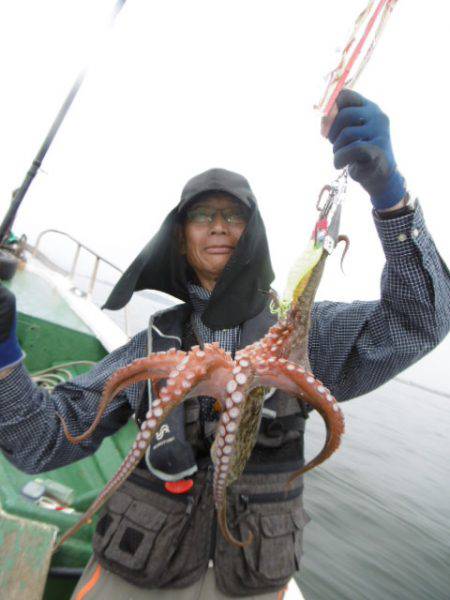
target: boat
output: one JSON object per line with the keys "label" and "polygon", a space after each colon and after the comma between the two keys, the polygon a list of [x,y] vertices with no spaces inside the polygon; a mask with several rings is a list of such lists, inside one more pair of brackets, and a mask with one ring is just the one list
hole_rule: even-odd
{"label": "boat", "polygon": [[[25,353],[25,366],[36,383],[48,389],[88,370],[107,354],[127,342],[135,331],[129,328],[126,314],[115,318],[124,320],[122,327],[102,311],[93,298],[100,299],[111,286],[99,280],[97,274],[103,263],[120,270],[65,232],[50,230],[41,233],[35,246],[14,238],[0,256],[0,275],[11,277],[1,282],[16,295],[18,315],[17,329],[19,342]],[[3,541],[0,553],[0,596],[10,599],[36,598],[48,600],[69,598],[72,591],[92,551],[91,544],[93,525],[87,526],[52,559],[51,552],[56,535],[74,524],[115,472],[132,445],[137,429],[131,419],[128,424],[115,435],[105,439],[98,451],[92,456],[65,467],[39,475],[28,475],[15,468],[4,456],[0,455],[0,531]],[[70,271],[66,271],[39,249],[39,242],[50,236],[57,236],[73,246],[74,258]],[[147,305],[148,315],[174,303],[160,294],[143,294],[138,301]],[[81,251],[92,257],[94,265],[89,278],[77,273],[77,264]],[[41,481],[46,484],[43,492]],[[84,289],[80,281],[87,284]]]}

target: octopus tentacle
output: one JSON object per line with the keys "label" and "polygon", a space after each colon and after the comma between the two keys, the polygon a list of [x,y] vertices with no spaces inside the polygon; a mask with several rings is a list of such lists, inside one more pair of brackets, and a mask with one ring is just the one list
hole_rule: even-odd
{"label": "octopus tentacle", "polygon": [[113,399],[124,389],[135,383],[148,379],[159,380],[166,377],[187,354],[182,351],[173,351],[163,356],[156,354],[140,359],[137,359],[130,364],[116,371],[107,382],[103,391],[102,396],[95,419],[86,431],[79,435],[75,436],[71,434],[65,421],[59,413],[56,414],[60,421],[67,439],[73,444],[78,444],[91,436],[98,426],[105,411]]}
{"label": "octopus tentacle", "polygon": [[241,352],[236,355],[235,366],[226,385],[227,396],[225,400],[225,407],[220,420],[215,439],[213,451],[215,466],[213,485],[213,494],[221,531],[227,541],[237,547],[244,547],[253,541],[251,534],[245,542],[240,542],[231,535],[226,522],[226,490],[229,485],[238,478],[243,471],[246,463],[255,443],[261,417],[261,411],[264,400],[264,389],[260,387],[249,392],[249,386],[253,379],[254,370],[250,356]]}
{"label": "octopus tentacle", "polygon": [[[147,448],[152,441],[154,436],[166,418],[184,399],[171,399],[167,397],[163,397],[154,401],[155,408],[148,411],[133,446],[115,475],[103,489],[97,498],[78,522],[63,535],[54,550],[56,552],[62,544],[79,531],[82,526],[90,520],[93,516],[122,484],[123,482],[137,466],[144,455]],[[164,398],[166,405],[162,404]]]}
{"label": "octopus tentacle", "polygon": [[341,437],[344,432],[344,417],[337,401],[327,388],[310,372],[292,362],[283,359],[275,360],[271,364],[271,368],[261,375],[262,381],[268,382],[287,392],[295,394],[300,402],[304,400],[317,410],[324,420],[327,432],[324,446],[317,456],[290,477],[287,484],[289,487],[296,478],[325,461],[339,447]]}
{"label": "octopus tentacle", "polygon": [[[102,490],[97,498],[78,522],[63,535],[55,547],[54,552],[68,539],[78,532],[83,525],[88,522],[110,497],[123,483],[140,462],[158,430],[171,412],[189,396],[192,390],[205,376],[208,370],[217,367],[224,368],[228,358],[223,351],[217,353],[217,347],[211,345],[203,351],[195,349],[187,354],[183,352],[177,355],[177,366],[170,372],[165,386],[160,391],[160,396],[152,402],[152,406],[147,413],[132,448],[115,475]],[[110,380],[105,388],[105,401],[110,399],[106,390],[112,390],[115,394],[124,381],[130,381],[129,371],[125,368],[118,371]],[[142,359],[138,369],[134,369],[133,379],[138,382],[148,378],[148,359]],[[164,361],[164,356],[158,356],[160,361]]]}
{"label": "octopus tentacle", "polygon": [[347,235],[342,234],[338,236],[336,243],[336,245],[340,243],[342,240],[345,244],[345,245],[343,253],[341,257],[340,266],[342,272],[344,273],[343,268],[343,262],[348,250],[350,245],[350,241]]}
{"label": "octopus tentacle", "polygon": [[232,534],[229,529],[227,521],[227,509],[226,494],[224,500],[218,512],[218,521],[221,532],[225,540],[232,545],[236,547],[242,548],[246,547],[252,543],[254,537],[252,532],[250,531],[244,543],[236,539]]}

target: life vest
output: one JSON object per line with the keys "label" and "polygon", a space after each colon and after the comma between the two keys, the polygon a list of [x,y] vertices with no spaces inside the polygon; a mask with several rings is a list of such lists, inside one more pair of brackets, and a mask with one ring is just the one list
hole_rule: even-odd
{"label": "life vest", "polygon": [[[302,549],[302,530],[308,519],[302,504],[303,481],[300,477],[287,493],[285,487],[290,475],[304,464],[303,437],[306,414],[296,399],[276,389],[266,400],[257,441],[242,476],[228,488],[228,516],[230,531],[239,539],[246,540],[249,529],[253,532],[254,541],[245,548],[236,548],[225,541],[217,527],[212,492],[212,464],[199,422],[199,401],[194,398],[183,403],[161,427],[147,456],[105,506],[93,539],[94,554],[104,567],[136,585],[149,588],[184,588],[201,578],[211,559],[214,563],[217,586],[224,594],[244,596],[280,590],[299,568]],[[154,316],[149,325],[149,352],[156,352],[175,347],[182,348],[191,341],[186,337],[186,327],[190,314],[190,305],[182,304]],[[242,325],[240,348],[262,337],[276,319],[267,308]],[[175,494],[168,491],[166,482],[177,480],[188,476],[194,484],[185,494]],[[136,414],[138,423],[148,409],[150,394],[144,385]]]}

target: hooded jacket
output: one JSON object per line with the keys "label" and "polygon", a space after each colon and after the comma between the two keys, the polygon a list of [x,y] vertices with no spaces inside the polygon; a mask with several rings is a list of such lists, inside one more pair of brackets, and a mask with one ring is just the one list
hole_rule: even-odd
{"label": "hooded jacket", "polygon": [[264,224],[258,208],[256,199],[246,178],[239,174],[221,168],[212,168],[190,179],[183,188],[179,203],[170,211],[157,233],[142,250],[127,269],[113,289],[103,308],[118,310],[126,305],[135,291],[150,289],[167,293],[185,302],[190,301],[186,284],[196,276],[179,250],[177,228],[181,225],[185,209],[201,195],[211,192],[223,192],[229,194],[244,204],[250,211],[249,221],[230,259],[216,284],[206,309],[202,316],[203,323],[214,330],[234,327],[252,318],[262,311],[267,302],[267,298],[274,275],[271,264],[267,239]]}

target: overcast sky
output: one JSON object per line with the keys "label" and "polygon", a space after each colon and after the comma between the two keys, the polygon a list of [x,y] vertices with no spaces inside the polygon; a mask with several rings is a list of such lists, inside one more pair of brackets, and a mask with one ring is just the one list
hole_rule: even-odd
{"label": "overcast sky", "polygon": [[[107,27],[114,0],[16,0],[2,5],[0,16],[2,81],[0,206],[4,213],[12,190],[20,184],[76,74],[83,65],[90,64],[87,79],[24,202],[14,229],[17,234],[26,233],[33,243],[39,230],[52,227],[66,230],[124,269],[158,228],[165,214],[177,201],[186,179],[210,167],[220,166],[246,174],[258,199],[267,227],[276,278],[275,287],[282,292],[290,264],[303,249],[316,219],[315,202],[321,186],[334,176],[331,145],[319,135],[319,115],[312,109],[322,93],[325,74],[337,61],[336,49],[342,46],[365,0],[299,2],[295,0],[188,0],[129,0],[111,31]],[[400,0],[356,89],[380,105],[390,118],[396,160],[412,191],[420,197],[428,227],[443,257],[450,262],[449,234],[448,143],[450,128],[446,114],[449,3],[434,1],[423,3]],[[352,244],[345,265],[345,276],[339,270],[339,253],[329,259],[318,297],[339,300],[378,298],[379,280],[384,259],[372,220],[370,200],[357,183],[351,183],[341,231],[348,234]]]}

